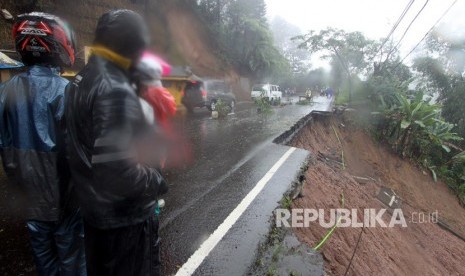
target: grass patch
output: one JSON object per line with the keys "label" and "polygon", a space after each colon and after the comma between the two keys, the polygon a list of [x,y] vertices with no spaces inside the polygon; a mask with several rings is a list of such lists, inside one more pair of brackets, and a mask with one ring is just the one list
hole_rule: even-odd
{"label": "grass patch", "polygon": [[230,111],[231,111],[231,107],[227,105],[227,103],[220,99],[218,99],[215,106],[215,111],[219,112],[218,113],[219,118],[226,118]]}
{"label": "grass patch", "polygon": [[311,99],[307,99],[305,100],[300,100],[295,104],[302,105],[309,105],[313,104],[313,101],[309,100]]}
{"label": "grass patch", "polygon": [[260,113],[265,114],[269,114],[273,112],[270,102],[266,98],[262,97],[260,97],[254,100],[255,104],[257,107],[257,111]]}
{"label": "grass patch", "polygon": [[266,276],[275,276],[277,275],[277,271],[276,264],[272,264],[268,269],[266,273]]}
{"label": "grass patch", "polygon": [[349,91],[347,90],[343,90],[339,93],[338,93],[335,99],[335,104],[337,105],[341,105],[348,104],[349,102]]}
{"label": "grass patch", "polygon": [[289,197],[291,196],[284,196],[281,201],[281,206],[286,209],[290,209],[291,206],[293,202],[291,198]]}

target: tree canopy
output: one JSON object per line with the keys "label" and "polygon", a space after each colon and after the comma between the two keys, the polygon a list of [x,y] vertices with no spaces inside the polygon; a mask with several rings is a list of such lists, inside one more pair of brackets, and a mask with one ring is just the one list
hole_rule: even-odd
{"label": "tree canopy", "polygon": [[418,71],[422,77],[419,82],[419,88],[424,90],[432,95],[437,94],[438,100],[442,105],[442,114],[447,121],[456,124],[455,130],[463,137],[465,137],[465,105],[463,104],[465,99],[465,81],[463,76],[465,72],[465,39],[454,39],[446,37],[434,31],[428,38],[426,42],[426,53],[414,60],[414,69]]}
{"label": "tree canopy", "polygon": [[219,48],[221,53],[227,61],[238,69],[240,73],[250,76],[255,79],[260,80],[275,75],[281,74],[289,69],[289,64],[287,60],[278,50],[275,46],[268,22],[266,18],[266,5],[264,0],[199,0],[193,4],[203,18],[210,27],[214,38]]}

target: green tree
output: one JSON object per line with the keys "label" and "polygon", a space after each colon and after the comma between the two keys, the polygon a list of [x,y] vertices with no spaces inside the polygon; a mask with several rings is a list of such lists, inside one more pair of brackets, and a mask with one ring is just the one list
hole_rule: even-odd
{"label": "green tree", "polygon": [[409,93],[409,86],[413,79],[413,77],[409,67],[403,64],[398,59],[393,61],[386,61],[383,63],[383,67],[376,71],[366,80],[365,85],[366,94],[371,100],[374,109],[383,109],[393,107],[397,102],[397,94],[408,95]]}
{"label": "green tree", "polygon": [[351,101],[352,93],[352,77],[359,74],[367,74],[370,68],[370,57],[374,56],[376,52],[377,46],[376,42],[367,38],[361,32],[346,32],[343,30],[331,28],[328,28],[317,33],[315,31],[311,31],[307,34],[293,38],[301,42],[300,47],[308,50],[312,53],[323,53],[323,57],[332,59],[334,61],[336,60],[345,72],[349,85],[349,101]]}
{"label": "green tree", "polygon": [[442,36],[438,33],[434,32],[427,38],[426,49],[426,56],[421,57],[414,59],[414,69],[420,74],[419,83],[419,88],[425,90],[431,95],[438,95],[438,101],[443,105],[442,110],[442,114],[447,121],[456,125],[454,130],[465,138],[465,106],[463,102],[465,98],[465,81],[463,75],[465,72],[465,39],[454,39]]}
{"label": "green tree", "polygon": [[277,16],[272,20],[271,25],[271,30],[273,34],[275,44],[278,49],[281,53],[289,62],[293,77],[297,77],[305,75],[309,70],[310,66],[310,53],[307,51],[298,47],[299,43],[291,39],[294,37],[302,34],[302,31],[296,26],[290,23],[281,17]]}
{"label": "green tree", "polygon": [[285,57],[276,49],[266,17],[266,5],[264,0],[199,0],[194,5],[211,29],[212,38],[216,43],[220,52],[227,62],[228,62],[238,69],[241,74],[249,76],[256,80],[260,80],[275,75],[279,75],[289,69],[289,64]]}

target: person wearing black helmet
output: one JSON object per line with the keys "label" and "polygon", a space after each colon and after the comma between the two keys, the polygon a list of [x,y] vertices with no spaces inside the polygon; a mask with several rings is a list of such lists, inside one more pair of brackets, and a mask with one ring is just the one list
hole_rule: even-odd
{"label": "person wearing black helmet", "polygon": [[17,198],[22,199],[22,205],[26,206],[27,225],[30,235],[30,240],[35,259],[37,275],[86,275],[83,224],[76,204],[72,197],[73,190],[66,158],[64,140],[64,91],[68,81],[58,75],[62,68],[73,65],[75,57],[75,45],[73,31],[61,19],[53,15],[42,13],[30,13],[18,16],[13,28],[13,32],[16,48],[22,58],[23,63],[28,66],[27,71],[16,76],[0,87],[0,113],[3,118],[0,122],[0,151],[4,169],[11,185],[18,191]]}
{"label": "person wearing black helmet", "polygon": [[140,142],[153,131],[146,119],[137,95],[130,82],[131,68],[136,64],[149,42],[149,36],[145,22],[137,13],[127,10],[115,10],[103,14],[98,21],[90,58],[88,63],[67,87],[66,113],[68,148],[72,178],[76,184],[76,191],[83,213],[85,229],[85,240],[88,275],[160,275],[160,263],[158,253],[158,220],[155,214],[158,194],[166,192],[166,184],[159,171],[142,162],[138,151]]}

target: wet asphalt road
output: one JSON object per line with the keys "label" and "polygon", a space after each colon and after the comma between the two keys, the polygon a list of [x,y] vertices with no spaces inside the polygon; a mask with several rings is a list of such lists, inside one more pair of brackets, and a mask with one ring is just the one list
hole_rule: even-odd
{"label": "wet asphalt road", "polygon": [[[166,274],[174,274],[222,222],[264,175],[288,149],[288,147],[273,144],[272,140],[291,127],[301,118],[314,110],[328,110],[329,100],[325,98],[316,98],[314,104],[301,106],[295,104],[273,108],[274,112],[268,115],[258,114],[252,103],[237,104],[235,113],[222,120],[210,119],[210,113],[205,109],[195,110],[194,114],[188,114],[176,121],[192,148],[193,162],[182,169],[169,170],[167,177],[170,187],[168,194],[164,195],[166,206],[162,210],[161,219],[162,255]],[[246,268],[238,258],[250,259],[254,244],[247,240],[257,238],[251,234],[241,240],[241,234],[233,228],[231,232],[235,237],[223,238],[225,242],[219,244],[196,272],[197,275],[213,274],[220,275],[243,274]],[[300,163],[306,158],[307,153],[303,151],[296,151],[277,173],[270,186],[280,188],[273,190],[264,190],[257,198],[257,204],[265,206],[271,197],[274,205],[280,199],[295,175]],[[238,223],[237,229],[242,225],[253,224],[257,216],[269,216],[274,207],[262,214],[258,212],[263,209],[251,206],[257,210],[246,212]],[[257,224],[256,228],[266,227]],[[232,253],[231,247],[237,251]],[[231,256],[226,259],[221,256]],[[233,271],[229,266],[234,267]],[[298,100],[294,98],[294,103]]]}

